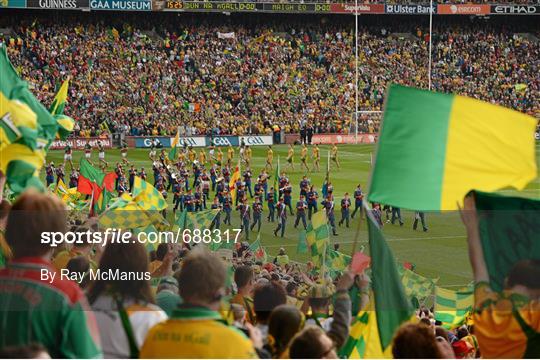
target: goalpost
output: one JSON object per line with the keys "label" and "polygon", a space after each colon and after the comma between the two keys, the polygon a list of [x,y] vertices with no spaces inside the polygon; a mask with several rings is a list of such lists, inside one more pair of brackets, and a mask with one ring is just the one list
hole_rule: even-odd
{"label": "goalpost", "polygon": [[[383,113],[382,111],[373,111],[361,110],[356,112],[355,120],[354,124],[351,124],[351,127],[354,126],[355,144],[362,143],[362,138],[358,135],[365,133],[374,134],[378,133],[379,128]],[[352,133],[354,129],[350,129],[350,133]]]}

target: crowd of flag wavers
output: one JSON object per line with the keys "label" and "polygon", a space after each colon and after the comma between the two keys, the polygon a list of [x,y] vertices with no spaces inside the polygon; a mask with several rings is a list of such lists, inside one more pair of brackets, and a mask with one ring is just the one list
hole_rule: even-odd
{"label": "crowd of flag wavers", "polygon": [[[290,144],[283,167],[274,158],[274,152],[271,145],[267,148],[265,165],[257,176],[251,169],[252,151],[250,146],[241,143],[238,149],[239,161],[234,163],[236,149],[230,145],[223,151],[221,147],[210,146],[207,153],[204,148],[198,151],[186,145],[171,158],[172,153],[152,143],[148,156],[152,166],[136,168],[128,159],[128,147],[124,142],[121,146],[121,161],[117,163],[114,170],[117,176],[115,188],[119,196],[126,192],[132,192],[135,176],[153,184],[165,199],[172,195],[172,212],[182,211],[195,212],[210,209],[220,209],[212,224],[212,229],[231,224],[231,215],[234,210],[238,211],[241,227],[248,241],[250,231],[260,231],[263,219],[276,224],[273,235],[284,237],[289,216],[294,220],[294,228],[306,227],[314,212],[324,209],[333,235],[338,236],[337,228],[343,226],[348,228],[355,215],[363,216],[364,193],[360,183],[351,193],[345,192],[340,200],[336,199],[334,187],[328,175],[330,165],[340,168],[338,147],[333,143],[330,150],[327,174],[320,190],[304,174],[296,188],[287,175],[287,171],[295,169],[295,148]],[[64,148],[64,162],[56,167],[52,161],[46,167],[47,186],[62,181],[68,184],[70,188],[77,187],[79,171],[73,164],[73,150],[69,145]],[[380,225],[387,223],[404,225],[400,208],[377,204],[372,204],[374,215]],[[316,144],[311,147],[311,155],[307,146],[303,144],[300,151],[300,169],[307,172],[320,170],[320,147]],[[104,171],[109,165],[105,158],[105,149],[102,143],[97,143],[98,165]],[[420,221],[423,231],[428,231],[423,212],[416,212],[413,225],[415,231]],[[86,160],[92,161],[92,147],[88,143],[84,151]],[[70,168],[69,183],[65,180],[67,164]]]}

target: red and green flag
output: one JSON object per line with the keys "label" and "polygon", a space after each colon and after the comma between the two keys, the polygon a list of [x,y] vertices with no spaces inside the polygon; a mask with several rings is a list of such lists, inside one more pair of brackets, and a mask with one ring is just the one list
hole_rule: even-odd
{"label": "red and green flag", "polygon": [[538,120],[516,111],[477,100],[461,96],[431,92],[392,84],[388,92],[368,199],[373,202],[417,210],[457,210],[457,203],[462,204],[464,196],[472,189],[491,192],[509,186],[522,189],[537,176],[534,134]]}
{"label": "red and green flag", "polygon": [[[91,165],[84,157],[80,162],[80,172],[77,190],[83,194],[92,195],[91,213],[96,212],[95,205],[104,203],[104,197],[100,198],[101,192],[105,190],[109,192],[113,192],[115,187],[115,181],[117,177],[116,173],[112,172],[105,174]],[[103,207],[99,206],[100,210]]]}
{"label": "red and green flag", "polygon": [[250,251],[252,252],[257,260],[260,260],[266,263],[267,255],[264,248],[262,247],[260,239],[260,233],[259,233],[256,240],[249,246]]}

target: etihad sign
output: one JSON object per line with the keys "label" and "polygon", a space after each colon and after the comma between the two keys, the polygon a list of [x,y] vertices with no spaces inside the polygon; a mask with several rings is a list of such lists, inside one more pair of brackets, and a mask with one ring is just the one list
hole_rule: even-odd
{"label": "etihad sign", "polygon": [[540,12],[540,6],[517,5],[494,5],[496,6],[492,6],[493,10],[492,12],[498,14],[536,14]]}

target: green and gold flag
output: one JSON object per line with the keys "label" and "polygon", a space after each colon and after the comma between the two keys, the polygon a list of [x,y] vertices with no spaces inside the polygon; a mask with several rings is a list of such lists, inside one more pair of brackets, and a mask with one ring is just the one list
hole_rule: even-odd
{"label": "green and gold flag", "polygon": [[538,120],[533,117],[509,109],[466,97],[448,94],[436,93],[392,84],[388,92],[368,197],[369,201],[416,210],[457,210],[457,203],[462,204],[464,196],[472,189],[490,192],[510,186],[520,190],[537,177],[536,151],[534,135]]}
{"label": "green and gold flag", "polygon": [[410,298],[414,297],[419,300],[425,299],[432,295],[435,289],[435,285],[436,281],[422,276],[406,268],[401,268],[401,279],[406,295]]}
{"label": "green and gold flag", "polygon": [[167,207],[167,203],[160,192],[152,185],[149,183],[136,176],[134,182],[132,192],[133,201],[139,205],[142,209],[147,210],[162,210]]}
{"label": "green and gold flag", "polygon": [[436,291],[434,311],[435,319],[442,322],[443,326],[448,329],[452,329],[461,325],[466,321],[467,317],[472,312],[474,301],[474,293],[472,288],[455,291],[438,287],[436,287]]}
{"label": "green and gold flag", "polygon": [[315,266],[320,266],[323,264],[323,258],[329,243],[329,231],[327,223],[326,211],[319,211],[312,215],[312,219],[308,224],[306,234],[306,240],[309,247],[312,260]]}
{"label": "green and gold flag", "polygon": [[381,348],[377,318],[377,314],[371,302],[366,309],[360,311],[352,321],[348,340],[339,350],[338,354],[340,358],[362,359],[385,358],[392,358],[391,347],[387,347],[385,351]]}
{"label": "green and gold flag", "polygon": [[351,256],[342,253],[329,248],[327,248],[325,260],[326,267],[332,279],[347,269],[351,262]]}

